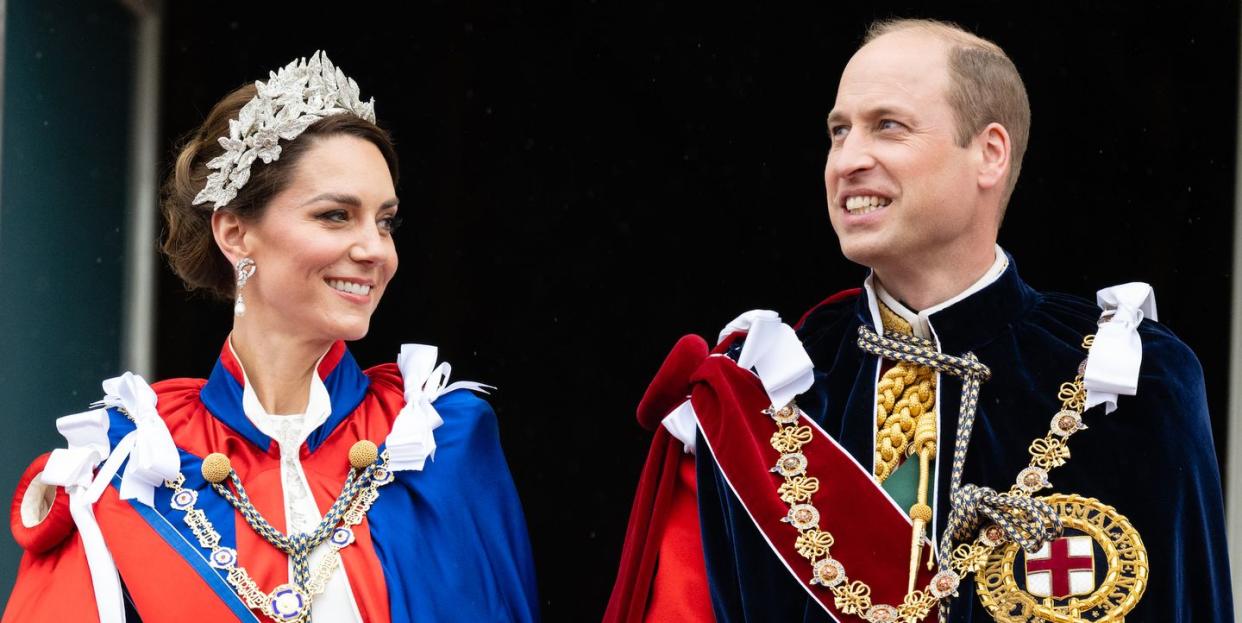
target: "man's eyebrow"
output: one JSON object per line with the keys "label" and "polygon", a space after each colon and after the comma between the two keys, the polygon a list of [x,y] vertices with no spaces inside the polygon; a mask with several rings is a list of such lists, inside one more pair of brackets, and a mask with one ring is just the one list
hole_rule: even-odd
{"label": "man's eyebrow", "polygon": [[872,118],[895,116],[907,116],[910,114],[908,110],[898,107],[880,106],[867,111],[867,115]]}
{"label": "man's eyebrow", "polygon": [[[327,192],[318,195],[305,202],[303,206],[321,201],[325,201],[357,207],[361,207],[362,202],[358,197],[348,194]],[[384,202],[380,205],[380,209],[385,209],[397,206],[399,202],[398,198],[394,197]]]}
{"label": "man's eyebrow", "polygon": [[[895,116],[900,116],[907,117],[912,114],[910,110],[899,106],[885,105],[862,109],[857,115],[863,118],[871,119]],[[829,113],[827,120],[828,125],[833,125],[839,123],[845,123],[848,117],[846,113],[834,110]]]}

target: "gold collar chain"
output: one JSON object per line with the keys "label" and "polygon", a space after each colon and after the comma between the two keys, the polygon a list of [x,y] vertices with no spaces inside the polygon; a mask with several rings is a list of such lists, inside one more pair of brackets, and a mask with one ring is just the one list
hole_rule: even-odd
{"label": "gold collar chain", "polygon": [[[920,623],[939,601],[956,595],[961,578],[982,568],[992,550],[1008,541],[1005,530],[993,523],[980,530],[973,544],[963,543],[953,550],[949,566],[933,576],[925,588],[908,591],[900,605],[872,603],[870,586],[861,580],[850,581],[843,564],[830,555],[835,541],[831,532],[820,528],[820,513],[810,498],[819,490],[819,478],[808,475],[809,461],[800,449],[813,439],[813,427],[798,424],[800,419],[808,416],[792,402],[782,407],[773,406],[763,411],[778,425],[769,444],[780,454],[772,471],[783,479],[777,492],[790,509],[783,521],[798,530],[794,548],[812,565],[811,584],[829,588],[833,592],[835,606],[841,613],[857,615],[869,623]],[[1073,381],[1063,383],[1057,393],[1063,407],[1052,418],[1049,432],[1029,445],[1030,465],[1019,473],[1008,495],[1018,498],[1030,498],[1032,494],[1050,486],[1048,471],[1064,464],[1070,456],[1067,441],[1072,434],[1087,427],[1081,423],[1086,394],[1083,384],[1085,359]],[[1083,339],[1083,347],[1089,349],[1094,337],[1090,335]]]}

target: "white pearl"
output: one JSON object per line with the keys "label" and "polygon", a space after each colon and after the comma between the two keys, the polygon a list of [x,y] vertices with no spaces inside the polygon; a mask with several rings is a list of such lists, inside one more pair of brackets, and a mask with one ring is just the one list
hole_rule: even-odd
{"label": "white pearl", "polygon": [[246,306],[244,302],[239,299],[235,304],[234,308],[234,312],[236,316],[244,316],[246,310]]}

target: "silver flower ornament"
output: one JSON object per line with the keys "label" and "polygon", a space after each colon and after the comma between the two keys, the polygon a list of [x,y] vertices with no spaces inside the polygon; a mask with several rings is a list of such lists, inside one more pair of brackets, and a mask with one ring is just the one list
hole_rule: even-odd
{"label": "silver flower ornament", "polygon": [[205,187],[194,197],[193,205],[212,201],[216,210],[227,205],[250,179],[252,165],[259,159],[268,164],[279,159],[281,152],[280,140],[293,141],[312,124],[325,117],[340,114],[352,114],[374,124],[374,99],[362,103],[357,84],[331,63],[326,54],[318,51],[308,59],[294,60],[276,72],[270,72],[268,81],[255,81],[256,95],[242,107],[237,118],[229,121],[229,135],[217,139],[225,151],[205,165],[214,172],[209,175]]}

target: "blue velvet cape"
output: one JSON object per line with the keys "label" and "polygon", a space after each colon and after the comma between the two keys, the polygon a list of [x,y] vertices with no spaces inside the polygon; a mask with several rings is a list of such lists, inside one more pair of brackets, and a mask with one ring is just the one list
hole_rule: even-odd
{"label": "blue velvet cape", "polygon": [[[1201,366],[1192,351],[1165,326],[1145,319],[1139,329],[1144,353],[1136,397],[1122,396],[1112,415],[1097,406],[1083,414],[1088,429],[1073,435],[1069,463],[1052,471],[1053,492],[1093,497],[1125,514],[1143,538],[1150,564],[1150,584],[1127,622],[1200,623],[1233,621],[1220,475],[1213,444]],[[1028,445],[1047,432],[1052,415],[1059,410],[1058,387],[1073,378],[1084,355],[1082,338],[1095,332],[1099,309],[1086,301],[1066,295],[1037,292],[1020,279],[1013,261],[996,282],[930,317],[944,352],[957,355],[970,351],[993,370],[991,379],[983,384],[962,481],[1006,491],[1029,461]],[[726,483],[705,442],[699,440],[697,461],[699,506],[708,577],[716,619],[723,623],[747,621],[820,622],[832,620],[804,591],[770,549]],[[815,384],[797,402],[866,467],[873,463],[876,358],[856,348],[858,326],[875,326],[865,295],[813,309],[797,332],[815,365]],[[956,429],[961,385],[957,378],[941,374],[939,379],[941,431],[936,524],[941,531],[948,515],[949,461]],[[973,577],[965,579],[950,612],[954,623],[979,623],[993,620],[978,602]],[[894,576],[904,583],[907,571],[894,568]]]}

